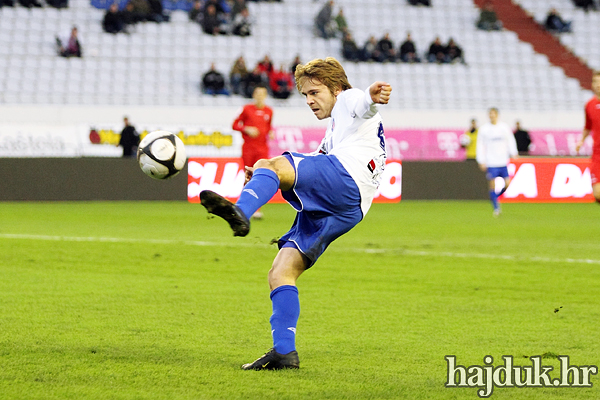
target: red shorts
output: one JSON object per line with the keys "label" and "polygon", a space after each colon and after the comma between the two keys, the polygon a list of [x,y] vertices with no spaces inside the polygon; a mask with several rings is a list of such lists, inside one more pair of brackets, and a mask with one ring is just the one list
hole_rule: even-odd
{"label": "red shorts", "polygon": [[269,159],[269,153],[268,148],[242,148],[242,159],[245,166],[252,167],[258,160],[263,159]]}
{"label": "red shorts", "polygon": [[598,158],[592,158],[591,164],[590,167],[590,173],[592,185],[599,184],[600,182],[600,157]]}

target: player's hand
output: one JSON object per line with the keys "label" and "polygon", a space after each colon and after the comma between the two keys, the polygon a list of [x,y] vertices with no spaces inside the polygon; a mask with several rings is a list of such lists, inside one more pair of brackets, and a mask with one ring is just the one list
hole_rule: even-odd
{"label": "player's hand", "polygon": [[479,164],[479,167],[481,171],[486,172],[487,170],[487,166],[484,164]]}
{"label": "player's hand", "polygon": [[372,102],[379,104],[388,104],[392,89],[391,85],[385,82],[381,81],[375,81],[369,88],[369,92],[371,96]]}
{"label": "player's hand", "polygon": [[244,185],[246,185],[251,179],[253,175],[254,169],[255,168],[251,167],[245,166],[245,180]]}
{"label": "player's hand", "polygon": [[244,128],[244,132],[249,136],[253,138],[257,137],[259,135],[259,131],[258,128],[251,126],[247,126]]}
{"label": "player's hand", "polygon": [[273,130],[270,130],[268,135],[269,139],[273,140],[274,138],[275,140],[275,134]]}
{"label": "player's hand", "polygon": [[580,148],[583,146],[583,141],[580,140],[576,145],[576,153],[579,153]]}

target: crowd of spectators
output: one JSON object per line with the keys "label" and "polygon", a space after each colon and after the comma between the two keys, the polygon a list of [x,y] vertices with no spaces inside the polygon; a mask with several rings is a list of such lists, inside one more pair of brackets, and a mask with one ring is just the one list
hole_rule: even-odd
{"label": "crowd of spectators", "polygon": [[563,19],[555,8],[549,10],[544,26],[547,30],[551,32],[558,33],[566,33],[571,32],[571,22]]}
{"label": "crowd of spectators", "polygon": [[228,96],[231,94],[240,95],[247,98],[251,98],[255,87],[260,85],[267,87],[272,96],[279,99],[287,99],[292,93],[295,87],[294,72],[297,65],[301,63],[299,56],[296,57],[289,66],[281,64],[278,70],[275,68],[272,61],[267,54],[256,65],[251,71],[247,68],[245,60],[243,56],[238,57],[234,62],[229,73],[229,89],[224,74],[216,69],[214,62],[208,71],[202,77],[201,89],[203,93],[214,95],[224,95]]}
{"label": "crowd of spectators", "polygon": [[[19,4],[24,7],[29,8],[40,8],[45,6],[37,0],[0,0],[0,7],[4,6],[13,7],[17,4]],[[68,0],[45,0],[46,5],[51,7],[58,8],[68,8]]]}
{"label": "crowd of spectators", "polygon": [[189,14],[189,20],[199,23],[206,34],[217,35],[223,34],[224,35],[231,34],[239,36],[250,36],[253,19],[246,4],[246,0],[233,0],[231,3],[224,0],[195,0]]}
{"label": "crowd of spectators", "polygon": [[116,2],[110,5],[105,14],[102,23],[103,28],[105,32],[116,34],[117,33],[128,33],[129,26],[142,22],[168,22],[170,18],[169,14],[164,11],[162,1],[160,0],[129,0],[121,10]]}
{"label": "crowd of spectators", "polygon": [[598,10],[598,6],[595,1],[596,0],[573,0],[575,7],[580,8],[587,12],[590,10],[594,10],[594,11]]}
{"label": "crowd of spectators", "polygon": [[[342,54],[345,59],[350,61],[359,62],[376,61],[374,62],[394,62],[417,63],[421,62],[422,58],[420,57],[410,32],[408,32],[406,37],[397,50],[387,31],[378,41],[373,35],[369,37],[362,47],[358,46],[350,32],[346,31],[342,40]],[[441,39],[437,36],[424,55],[424,59],[431,63],[466,63],[464,58],[462,49],[458,45],[451,37],[446,44],[442,44]]]}

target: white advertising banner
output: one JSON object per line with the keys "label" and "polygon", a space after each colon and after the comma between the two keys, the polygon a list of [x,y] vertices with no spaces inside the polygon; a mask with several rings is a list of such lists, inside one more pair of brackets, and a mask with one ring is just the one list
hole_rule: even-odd
{"label": "white advertising banner", "polygon": [[78,130],[77,126],[50,126],[28,125],[17,124],[19,125],[0,125],[0,157],[79,157],[81,154],[78,139]]}

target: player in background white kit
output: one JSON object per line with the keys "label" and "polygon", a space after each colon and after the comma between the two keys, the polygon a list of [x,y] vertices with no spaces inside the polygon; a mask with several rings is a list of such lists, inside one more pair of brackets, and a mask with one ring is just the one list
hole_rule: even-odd
{"label": "player in background white kit", "polygon": [[274,345],[270,351],[252,363],[244,364],[241,368],[248,370],[299,368],[299,360],[295,345],[296,327],[300,311],[296,281],[303,272],[312,266],[331,242],[354,227],[368,211],[381,178],[386,158],[385,141],[382,120],[376,105],[388,103],[392,88],[388,83],[377,81],[364,90],[352,89],[343,68],[336,59],[329,57],[324,60],[316,59],[304,65],[298,65],[295,74],[298,89],[306,98],[306,102],[318,120],[331,118],[324,139],[316,152],[309,154],[287,152],[277,158],[260,160],[252,167],[246,167],[246,184],[236,204],[211,191],[200,192],[201,203],[208,211],[226,220],[236,236],[247,236],[250,227],[249,219],[256,210],[266,203],[281,189],[283,196],[298,213],[290,230],[278,240],[279,250],[268,275],[274,312],[270,320]]}
{"label": "player in background white kit", "polygon": [[[476,159],[482,171],[486,172],[487,181],[488,179],[490,199],[494,208],[493,215],[497,216],[501,213],[498,197],[504,193],[510,184],[510,178],[508,172],[507,166],[511,157],[516,158],[518,154],[516,143],[513,133],[509,126],[505,123],[498,121],[498,108],[489,108],[489,114],[490,122],[485,124],[479,128],[477,146]],[[495,179],[498,177],[503,177],[505,185],[501,192],[496,193],[495,186]]]}

